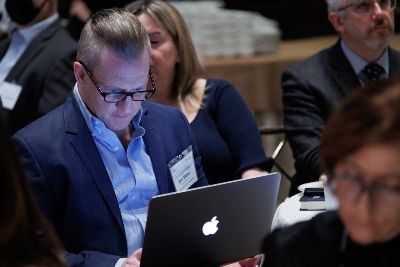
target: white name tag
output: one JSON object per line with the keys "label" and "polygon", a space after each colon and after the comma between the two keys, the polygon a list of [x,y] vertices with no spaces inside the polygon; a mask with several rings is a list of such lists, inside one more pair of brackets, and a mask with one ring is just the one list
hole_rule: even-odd
{"label": "white name tag", "polygon": [[168,164],[175,188],[177,192],[189,189],[194,183],[198,181],[197,172],[195,166],[192,148],[192,146],[190,146],[184,150],[184,151],[169,162]]}
{"label": "white name tag", "polygon": [[13,109],[20,94],[23,87],[19,85],[14,83],[10,83],[5,81],[1,83],[0,84],[0,95],[3,106],[3,108],[10,110],[14,110]]}

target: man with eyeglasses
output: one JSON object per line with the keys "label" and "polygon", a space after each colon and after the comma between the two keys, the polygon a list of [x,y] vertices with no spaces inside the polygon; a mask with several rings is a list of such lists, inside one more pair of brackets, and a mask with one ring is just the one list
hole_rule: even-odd
{"label": "man with eyeglasses", "polygon": [[291,196],[297,192],[297,185],[318,180],[322,172],[320,162],[320,142],[321,132],[327,120],[337,104],[351,92],[372,80],[382,79],[400,74],[400,53],[390,48],[389,43],[394,31],[394,10],[397,4],[396,0],[327,0],[328,10],[328,19],[339,34],[339,40],[330,48],[323,50],[303,61],[295,64],[283,73],[282,78],[284,113],[284,126],[286,130],[286,136],[293,151],[295,162],[296,173],[290,191]]}
{"label": "man with eyeglasses", "polygon": [[85,26],[80,37],[74,71],[76,82],[73,92],[62,106],[18,132],[13,137],[21,156],[22,162],[42,209],[54,226],[64,245],[68,266],[138,266],[138,250],[142,245],[149,201],[155,195],[206,185],[207,181],[200,165],[200,157],[185,116],[176,109],[146,101],[157,89],[150,70],[150,42],[144,28],[134,15],[122,9],[105,9],[94,14]]}

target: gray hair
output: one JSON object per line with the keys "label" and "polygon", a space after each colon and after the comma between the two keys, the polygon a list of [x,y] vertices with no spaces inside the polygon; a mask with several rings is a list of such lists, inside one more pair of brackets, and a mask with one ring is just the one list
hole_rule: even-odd
{"label": "gray hair", "polygon": [[345,1],[346,0],[325,0],[327,4],[327,8],[328,12],[331,12],[335,11],[342,6]]}
{"label": "gray hair", "polygon": [[150,51],[148,36],[144,28],[135,15],[121,8],[114,8],[110,9],[106,9],[96,12],[85,25],[81,33],[78,45],[77,58],[82,61],[90,68],[97,64],[100,57],[101,50],[106,47],[112,49],[119,57],[129,59],[138,59],[143,53],[143,51]]}

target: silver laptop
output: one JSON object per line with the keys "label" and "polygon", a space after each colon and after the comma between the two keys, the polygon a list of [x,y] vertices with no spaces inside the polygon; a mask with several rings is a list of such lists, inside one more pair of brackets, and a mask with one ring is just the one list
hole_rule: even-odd
{"label": "silver laptop", "polygon": [[272,173],[261,177],[237,180],[219,184],[193,189],[186,191],[156,196],[150,202],[141,262],[141,267],[178,266],[192,267],[197,266],[212,266],[235,261],[260,254],[264,237],[269,233],[273,216],[275,210],[280,181],[280,173]]}

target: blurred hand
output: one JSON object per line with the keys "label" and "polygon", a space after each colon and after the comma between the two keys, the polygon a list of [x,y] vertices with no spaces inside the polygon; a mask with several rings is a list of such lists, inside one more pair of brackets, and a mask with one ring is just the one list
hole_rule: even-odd
{"label": "blurred hand", "polygon": [[140,267],[140,262],[142,253],[142,249],[141,248],[137,250],[134,253],[126,259],[122,265],[122,267]]}
{"label": "blurred hand", "polygon": [[260,264],[262,257],[262,255],[258,255],[251,258],[244,259],[237,262],[225,265],[220,266],[222,267],[254,267],[259,265],[257,264]]}
{"label": "blurred hand", "polygon": [[256,255],[256,256],[239,261],[240,266],[243,267],[252,267],[257,266],[261,263],[262,255]]}
{"label": "blurred hand", "polygon": [[243,172],[241,176],[242,179],[247,178],[251,178],[263,176],[267,174],[268,174],[268,172],[257,167],[253,167],[255,168],[248,169]]}

